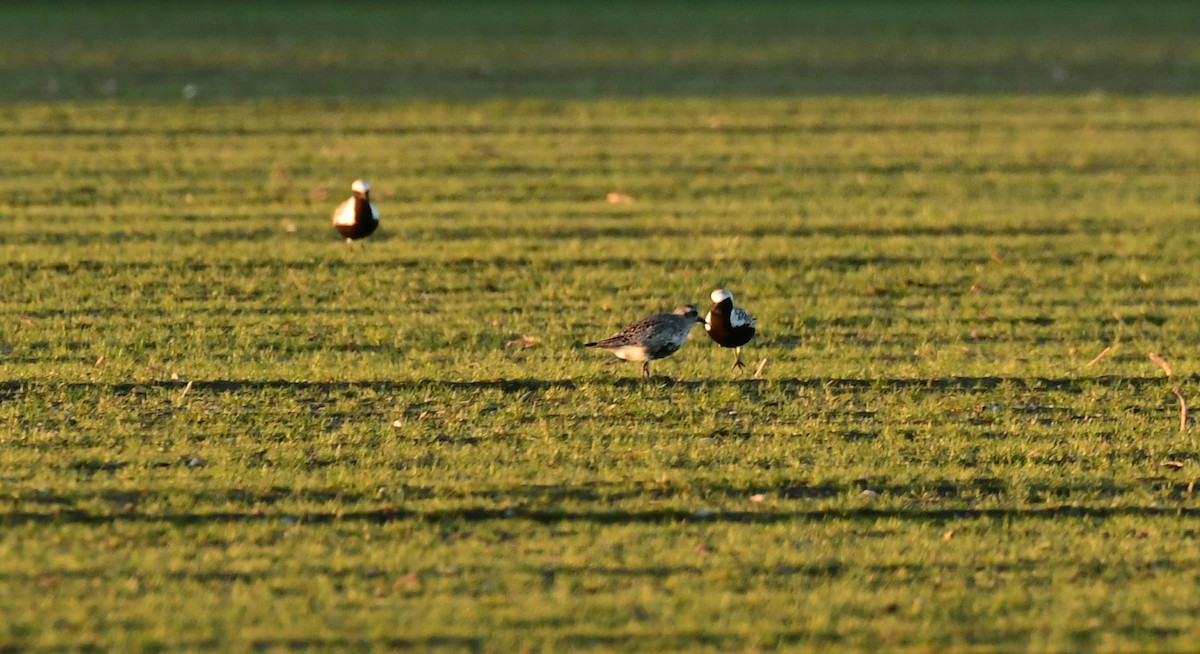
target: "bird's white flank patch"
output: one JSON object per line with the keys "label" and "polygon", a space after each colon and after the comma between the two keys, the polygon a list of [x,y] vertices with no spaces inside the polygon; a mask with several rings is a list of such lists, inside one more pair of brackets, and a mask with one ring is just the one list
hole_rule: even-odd
{"label": "bird's white flank patch", "polygon": [[354,181],[352,185],[352,191],[366,194],[371,188],[369,183],[365,180],[360,179]]}
{"label": "bird's white flank patch", "polygon": [[624,345],[618,348],[612,350],[614,355],[623,360],[641,362],[648,360],[648,353],[645,345]]}
{"label": "bird's white flank patch", "polygon": [[715,289],[711,294],[711,298],[714,303],[719,303],[725,300],[733,297],[732,293],[727,290],[723,289]]}
{"label": "bird's white flank patch", "polygon": [[356,223],[355,208],[353,197],[343,202],[337,209],[334,214],[333,221],[334,225],[353,225]]}

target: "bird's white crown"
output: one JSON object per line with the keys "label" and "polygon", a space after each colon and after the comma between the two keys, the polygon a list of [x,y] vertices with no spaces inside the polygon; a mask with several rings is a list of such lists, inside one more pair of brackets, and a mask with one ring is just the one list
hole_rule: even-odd
{"label": "bird's white crown", "polygon": [[727,299],[732,299],[733,295],[731,292],[725,289],[716,289],[711,294],[711,298],[714,303],[719,303]]}
{"label": "bird's white crown", "polygon": [[365,193],[369,192],[371,188],[369,183],[365,180],[359,179],[353,182],[352,187],[352,191],[365,194]]}

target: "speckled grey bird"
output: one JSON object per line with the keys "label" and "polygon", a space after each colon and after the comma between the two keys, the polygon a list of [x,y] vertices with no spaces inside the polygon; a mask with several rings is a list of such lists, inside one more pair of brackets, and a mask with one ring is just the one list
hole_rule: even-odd
{"label": "speckled grey bird", "polygon": [[651,361],[667,357],[679,350],[686,342],[693,326],[702,320],[696,307],[692,305],[678,306],[672,313],[655,314],[637,321],[608,338],[596,342],[584,343],[585,347],[596,347],[609,350],[618,358],[629,361],[643,362],[642,378],[650,378],[649,366]]}
{"label": "speckled grey bird", "polygon": [[347,243],[369,236],[378,228],[380,220],[379,212],[370,201],[370,194],[371,186],[366,180],[358,179],[352,185],[352,196],[339,205],[335,211],[332,220],[335,230],[347,239]]}

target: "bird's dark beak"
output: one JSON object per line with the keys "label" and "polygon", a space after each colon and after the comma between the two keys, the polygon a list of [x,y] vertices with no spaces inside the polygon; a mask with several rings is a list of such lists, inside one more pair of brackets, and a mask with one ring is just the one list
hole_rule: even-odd
{"label": "bird's dark beak", "polygon": [[705,320],[704,316],[700,315],[698,315],[696,321],[698,323],[703,323],[706,321]]}

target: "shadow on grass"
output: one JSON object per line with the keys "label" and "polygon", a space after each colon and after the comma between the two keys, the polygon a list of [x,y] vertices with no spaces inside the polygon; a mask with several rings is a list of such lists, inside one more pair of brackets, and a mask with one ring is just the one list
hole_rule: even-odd
{"label": "shadow on grass", "polygon": [[795,522],[803,523],[833,520],[874,522],[883,518],[937,524],[955,520],[1104,519],[1126,516],[1200,518],[1200,507],[1112,506],[1053,506],[1049,507],[972,509],[966,508],[925,509],[895,508],[863,508],[779,511],[651,509],[638,511],[545,509],[539,510],[493,507],[463,507],[447,509],[413,510],[392,507],[355,511],[305,511],[295,512],[227,511],[167,513],[139,513],[135,511],[117,513],[71,510],[49,512],[11,511],[0,515],[0,524],[12,527],[30,524],[170,524],[181,527],[197,525],[243,523],[281,523],[287,526],[306,524],[314,525],[358,522],[379,524],[410,521],[437,523],[451,522],[478,523],[501,521],[533,522],[542,524],[583,523],[611,525],[695,523],[768,525]]}
{"label": "shadow on grass", "polygon": [[[1051,482],[1027,482],[1018,486],[998,477],[981,477],[970,479],[927,479],[912,483],[891,483],[886,479],[860,479],[812,484],[802,479],[785,480],[767,484],[753,485],[704,480],[667,485],[649,482],[588,482],[576,484],[533,483],[511,486],[455,487],[446,485],[387,483],[387,495],[381,498],[375,488],[295,488],[284,485],[261,488],[208,486],[196,490],[139,488],[75,488],[61,493],[45,489],[13,495],[12,508],[38,507],[39,512],[68,512],[78,510],[86,503],[100,502],[122,511],[136,511],[139,505],[162,505],[186,499],[190,506],[242,506],[260,511],[276,510],[278,504],[340,505],[352,510],[386,501],[389,505],[436,501],[492,506],[521,511],[546,510],[562,504],[592,503],[610,507],[623,502],[668,502],[727,506],[745,501],[753,495],[762,494],[776,501],[814,501],[842,497],[851,498],[868,489],[884,497],[944,501],[975,502],[983,499],[1038,505],[1054,502],[1065,505],[1073,501],[1110,501],[1134,490],[1177,499],[1190,496],[1191,480],[1148,475],[1119,483],[1110,479],[1063,479]],[[79,461],[69,466],[80,473],[117,472],[128,465],[120,461]],[[1168,457],[1195,459],[1173,451]]]}
{"label": "shadow on grass", "polygon": [[[283,263],[277,260],[262,260],[229,263],[201,261],[186,259],[166,263],[159,261],[129,261],[82,259],[70,262],[45,261],[37,262],[0,262],[0,268],[22,272],[46,271],[69,275],[85,272],[109,273],[115,270],[128,271],[158,271],[217,272],[229,274],[264,270],[325,270],[352,265],[355,271],[364,274],[373,270],[388,271],[424,269],[432,265],[449,270],[474,270],[479,268],[534,267],[549,270],[560,270],[596,267],[628,269],[641,267],[676,269],[695,263],[695,259],[686,257],[634,257],[605,255],[588,257],[540,258],[521,256],[483,256],[449,257],[438,259],[393,257],[350,262],[319,259]],[[809,262],[833,269],[855,269],[867,266],[906,266],[925,265],[938,258],[932,255],[914,256],[884,254],[807,257],[800,253],[795,256],[756,257],[754,265],[766,268],[791,266],[801,262]],[[951,255],[945,260],[963,264],[985,263],[991,259],[985,252],[974,256]],[[1059,263],[1074,263],[1074,259],[1062,258]],[[1096,259],[1109,258],[1097,254]]]}
{"label": "shadow on grass", "polygon": [[[267,270],[335,270],[341,266],[363,274],[374,269],[393,276],[397,270],[425,270],[432,264],[447,270],[468,270],[533,266],[546,270],[572,270],[584,268],[619,269],[663,269],[674,270],[697,263],[692,257],[623,257],[606,254],[590,257],[530,257],[501,255],[503,256],[430,258],[422,257],[383,257],[364,260],[315,258],[290,262],[265,258],[234,262],[205,262],[201,260],[182,258],[173,262],[132,262],[128,260],[81,259],[70,262],[0,262],[0,269],[15,270],[24,274],[36,271],[57,272],[62,275],[75,275],[80,271],[99,272],[151,270],[163,275],[176,271],[199,272],[221,272],[224,276]],[[914,254],[811,254],[801,252],[754,258],[754,264],[764,269],[785,268],[799,264],[830,270],[857,270],[866,266],[927,266],[933,262],[945,262],[963,266],[989,263],[992,257],[984,252],[973,254],[950,253],[938,257],[936,253]],[[1103,263],[1128,258],[1112,252],[1095,252],[1084,254],[1045,252],[1040,256],[1024,256],[1025,264],[1040,263],[1077,266],[1080,262]],[[388,235],[372,236],[372,242],[385,241]]]}
{"label": "shadow on grass", "polygon": [[[849,225],[812,226],[800,225],[756,226],[705,230],[707,236],[754,238],[774,237],[807,238],[822,236],[843,238],[858,237],[876,238],[907,237],[992,237],[1063,236],[1075,233],[1087,233],[1086,226],[1074,228],[1058,225],[996,225],[981,223],[973,225],[897,225],[891,226]],[[0,234],[0,245],[84,246],[91,245],[115,245],[127,243],[166,243],[180,245],[274,240],[280,236],[280,228],[246,228],[196,232],[189,229],[129,230],[117,232],[108,231],[32,232],[10,235]],[[615,225],[595,225],[532,228],[505,224],[498,226],[473,226],[461,228],[438,226],[428,228],[428,238],[439,242],[510,238],[569,239],[587,240],[605,238],[643,239],[650,238],[694,238],[698,233],[694,227]],[[388,240],[385,233],[372,238],[373,243]],[[329,241],[336,242],[333,231],[329,230]]]}
{"label": "shadow on grass", "polygon": [[709,388],[771,389],[776,390],[806,389],[906,391],[919,390],[934,392],[960,391],[964,392],[987,391],[1003,387],[1021,390],[1081,392],[1088,388],[1127,388],[1135,390],[1200,382],[1200,373],[1168,379],[1160,375],[1147,376],[1043,377],[960,376],[920,378],[885,378],[871,379],[822,377],[763,379],[732,379],[682,380],[658,376],[647,381],[633,376],[591,377],[574,379],[414,380],[309,381],[305,380],[214,380],[126,382],[76,382],[56,383],[15,380],[0,381],[0,401],[10,400],[22,395],[50,389],[93,391],[116,395],[126,395],[158,390],[182,390],[190,384],[190,393],[233,393],[290,390],[303,393],[329,393],[368,390],[381,393],[401,391],[438,389],[456,391],[498,390],[505,393],[520,393],[553,389],[578,390],[604,385],[632,390],[650,386],[661,386],[697,391]]}
{"label": "shadow on grass", "polygon": [[154,651],[180,648],[195,651],[227,651],[244,647],[253,652],[270,651],[371,651],[381,648],[391,651],[410,651],[443,650],[477,652],[485,651],[486,639],[478,637],[447,635],[435,635],[421,638],[403,638],[387,637],[383,638],[325,637],[317,636],[307,637],[258,637],[248,640],[176,641],[153,643],[147,649]]}
{"label": "shadow on grass", "polygon": [[[184,258],[173,262],[82,259],[70,262],[52,261],[28,262],[22,261],[0,262],[0,268],[28,274],[39,270],[73,276],[81,272],[110,273],[114,271],[157,271],[165,275],[173,271],[202,272],[213,271],[225,274],[238,274],[268,270],[328,270],[351,266],[359,274],[376,270],[394,274],[399,270],[424,269],[432,265],[449,270],[474,270],[482,268],[533,267],[550,271],[586,268],[610,268],[629,269],[648,268],[679,269],[696,263],[695,257],[634,257],[611,255],[535,258],[527,256],[464,256],[433,259],[422,257],[388,257],[357,261],[316,258],[306,261],[283,262],[266,258],[242,262],[210,262]],[[797,253],[793,255],[757,256],[753,264],[764,269],[793,267],[800,264],[832,270],[856,270],[868,266],[891,267],[926,266],[932,262],[941,261],[958,265],[984,264],[991,261],[991,256],[982,251],[978,254],[916,255],[883,254],[855,255]],[[1105,262],[1138,258],[1105,252],[1097,252],[1084,255],[1047,252],[1042,256],[1027,256],[1022,259],[1027,263],[1043,262],[1048,264],[1075,265],[1081,261]]]}
{"label": "shadow on grass", "polygon": [[[410,61],[399,52],[386,66],[357,61],[353,69],[298,60],[293,66],[239,66],[218,76],[206,69],[172,63],[123,61],[119,71],[109,66],[74,65],[57,71],[64,83],[51,94],[45,89],[45,66],[7,66],[0,70],[0,101],[15,102],[55,100],[90,101],[110,99],[91,84],[77,82],[116,76],[125,83],[115,89],[117,100],[129,102],[159,102],[179,99],[179,89],[190,80],[200,80],[207,101],[281,100],[354,98],[373,102],[480,101],[518,97],[557,101],[658,97],[786,98],[819,95],[884,95],[915,96],[951,93],[974,95],[1055,94],[1081,95],[1099,90],[1117,94],[1194,94],[1200,78],[1185,55],[1166,62],[1135,62],[1128,56],[1097,56],[1068,64],[1070,76],[1052,74],[1050,61],[977,61],[930,57],[905,63],[902,55],[937,48],[930,44],[891,53],[895,56],[838,63],[836,53],[811,63],[800,53],[785,53],[775,60],[740,63],[731,58],[676,63],[662,58],[649,62],[575,63],[554,61],[575,56],[571,51],[557,51],[538,64],[505,61],[503,53],[494,53],[495,61],[485,65]],[[1129,36],[1129,53],[1148,46]],[[170,75],[162,75],[159,67],[175,65]],[[754,45],[742,43],[741,48],[752,51]],[[295,80],[303,79],[306,85],[300,89]],[[1084,44],[1063,47],[1079,50]]]}

